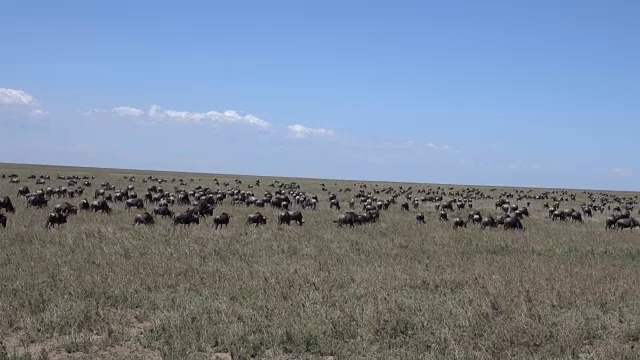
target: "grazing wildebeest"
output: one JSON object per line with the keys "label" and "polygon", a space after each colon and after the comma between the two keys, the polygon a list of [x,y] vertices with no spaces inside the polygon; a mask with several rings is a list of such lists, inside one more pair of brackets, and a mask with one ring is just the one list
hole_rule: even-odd
{"label": "grazing wildebeest", "polygon": [[47,221],[45,225],[45,228],[50,229],[48,228],[55,227],[56,224],[59,225],[63,224],[67,222],[67,215],[66,213],[62,213],[54,212],[55,213],[50,213],[47,218]]}
{"label": "grazing wildebeest", "polygon": [[141,199],[137,198],[133,198],[131,199],[127,199],[125,202],[125,206],[126,210],[130,210],[132,206],[133,207],[137,207],[135,208],[140,209],[144,208],[144,201]]}
{"label": "grazing wildebeest", "polygon": [[418,213],[416,216],[416,220],[420,223],[424,224],[426,223],[425,221],[425,217],[424,213]]}
{"label": "grazing wildebeest", "polygon": [[4,209],[9,212],[14,213],[15,213],[15,209],[9,197],[7,196],[3,196],[5,197],[0,197],[0,209]]}
{"label": "grazing wildebeest", "polygon": [[88,199],[84,198],[86,199],[81,200],[79,204],[79,208],[82,210],[89,210],[90,208],[90,204],[88,200]]}
{"label": "grazing wildebeest", "polygon": [[174,211],[173,211],[167,206],[162,206],[158,207],[154,207],[153,214],[157,216],[157,215],[161,215],[163,218],[168,217],[166,216],[173,217],[174,215]]}
{"label": "grazing wildebeest", "polygon": [[6,228],[7,217],[3,214],[0,214],[0,226],[1,224],[3,228]]}
{"label": "grazing wildebeest", "polygon": [[48,206],[48,199],[45,198],[44,195],[35,195],[27,198],[27,207],[35,206],[36,208],[40,208]]}
{"label": "grazing wildebeest", "polygon": [[206,203],[204,202],[198,202],[197,204],[190,206],[187,210],[187,212],[190,212],[200,217],[213,216],[214,206]]}
{"label": "grazing wildebeest", "polygon": [[217,229],[223,225],[226,227],[228,226],[230,219],[231,216],[225,212],[224,212],[219,215],[215,216],[213,219],[214,228]]}
{"label": "grazing wildebeest", "polygon": [[137,224],[143,225],[147,225],[154,224],[155,220],[153,216],[149,213],[147,212],[143,212],[145,213],[138,214],[135,216],[134,221],[134,225],[139,225]]}
{"label": "grazing wildebeest", "polygon": [[514,229],[525,230],[525,229],[519,217],[513,216],[515,217],[510,217],[504,220],[504,229]]}
{"label": "grazing wildebeest", "polygon": [[199,224],[199,217],[194,214],[190,212],[184,212],[180,214],[173,217],[174,225],[182,224],[184,226],[190,226],[191,223],[194,223]]}
{"label": "grazing wildebeest", "polygon": [[288,212],[290,211],[286,211],[278,214],[278,224],[282,225],[283,224],[287,223],[285,224],[290,225],[290,222],[293,221],[297,223],[301,226],[302,226],[304,222],[302,214],[300,211]]}
{"label": "grazing wildebeest", "polygon": [[54,208],[54,212],[60,213],[73,214],[77,214],[78,208],[75,206],[67,202],[64,203],[55,205]]}
{"label": "grazing wildebeest", "polygon": [[257,228],[260,224],[264,224],[266,225],[268,218],[263,215],[259,212],[256,212],[258,213],[248,215],[247,218],[247,224],[254,224]]}
{"label": "grazing wildebeest", "polygon": [[487,227],[497,227],[497,222],[493,216],[489,215],[489,216],[482,219],[481,224],[481,228],[484,229]]}
{"label": "grazing wildebeest", "polygon": [[439,220],[442,221],[448,221],[448,215],[446,211],[442,210],[441,212],[440,210],[439,216]]}
{"label": "grazing wildebeest", "polygon": [[467,223],[463,220],[460,218],[455,218],[453,221],[453,228],[454,230],[458,228],[459,227],[467,227]]}
{"label": "grazing wildebeest", "polygon": [[25,196],[31,193],[31,192],[28,186],[22,186],[18,189],[17,196],[17,197],[24,196]]}
{"label": "grazing wildebeest", "polygon": [[341,227],[344,225],[350,225],[350,227],[352,227],[356,224],[360,224],[360,221],[357,214],[354,212],[349,211],[349,212],[344,213],[339,215],[337,220],[334,220],[334,223],[337,223],[338,226]]}
{"label": "grazing wildebeest", "polygon": [[629,228],[630,230],[636,227],[640,226],[640,222],[638,222],[635,218],[631,217],[627,218],[625,218],[617,220],[615,225],[616,229],[621,230],[626,229],[624,228]]}
{"label": "grazing wildebeest", "polygon": [[98,200],[91,202],[90,207],[90,209],[94,212],[96,212],[100,210],[102,213],[110,213],[111,209],[105,200]]}
{"label": "grazing wildebeest", "polygon": [[404,211],[409,211],[409,204],[406,202],[405,202],[401,204],[401,210]]}
{"label": "grazing wildebeest", "polygon": [[614,229],[616,228],[616,222],[622,218],[620,216],[616,214],[612,214],[612,215],[608,217],[605,221],[605,230]]}
{"label": "grazing wildebeest", "polygon": [[330,200],[330,209],[333,209],[334,207],[338,210],[342,209],[340,207],[340,205],[339,200],[335,199],[331,199],[333,200]]}
{"label": "grazing wildebeest", "polygon": [[574,211],[575,212],[571,213],[571,218],[572,222],[583,222],[582,215],[580,212]]}

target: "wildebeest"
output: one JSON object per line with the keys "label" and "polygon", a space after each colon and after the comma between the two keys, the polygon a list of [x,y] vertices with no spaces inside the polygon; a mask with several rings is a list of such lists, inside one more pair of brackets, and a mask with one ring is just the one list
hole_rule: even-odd
{"label": "wildebeest", "polygon": [[349,211],[349,212],[344,213],[339,215],[337,220],[334,220],[334,223],[337,223],[338,226],[341,227],[344,225],[348,225],[352,227],[360,222],[358,215],[354,212]]}
{"label": "wildebeest", "polygon": [[404,211],[409,211],[409,206],[408,202],[405,202],[401,204],[401,210]]}
{"label": "wildebeest", "polygon": [[215,216],[213,219],[213,224],[215,229],[217,229],[223,225],[226,227],[228,226],[230,219],[231,216],[225,212],[224,212],[219,215]]}
{"label": "wildebeest", "polygon": [[504,229],[514,229],[525,230],[525,229],[519,217],[514,216],[508,218],[504,220]]}
{"label": "wildebeest", "polygon": [[334,207],[338,210],[340,210],[341,209],[340,204],[338,199],[334,199],[330,200],[330,209],[333,209]]}
{"label": "wildebeest", "polygon": [[14,213],[15,213],[15,209],[9,197],[7,196],[3,196],[5,197],[0,197],[0,209],[4,209],[9,212]]}
{"label": "wildebeest", "polygon": [[3,214],[0,214],[0,226],[1,224],[3,228],[6,228],[7,217]]}
{"label": "wildebeest", "polygon": [[285,224],[290,225],[290,222],[293,221],[297,223],[301,226],[302,226],[304,222],[302,214],[300,211],[288,212],[290,211],[285,211],[278,214],[278,224],[283,225],[281,224]]}
{"label": "wildebeest", "polygon": [[263,215],[259,212],[256,212],[258,213],[248,215],[247,218],[247,224],[253,224],[257,227],[261,224],[262,224],[266,225],[268,218]]}
{"label": "wildebeest", "polygon": [[73,214],[77,214],[78,208],[75,206],[67,202],[64,203],[55,205],[54,208],[54,212],[60,213]]}
{"label": "wildebeest", "polygon": [[90,207],[90,209],[94,212],[96,212],[100,210],[102,213],[110,213],[111,209],[105,200],[98,200],[91,202]]}
{"label": "wildebeest", "polygon": [[453,228],[454,230],[458,228],[459,227],[467,227],[467,222],[460,218],[455,218],[453,221]]}
{"label": "wildebeest", "polygon": [[490,215],[482,219],[481,224],[481,228],[484,229],[487,227],[495,227],[497,226],[497,222],[495,218],[492,216]]}
{"label": "wildebeest", "polygon": [[214,206],[206,203],[204,202],[198,202],[197,204],[190,206],[187,210],[187,212],[190,212],[200,217],[213,216]]}
{"label": "wildebeest", "polygon": [[144,202],[142,199],[138,198],[134,198],[130,199],[127,199],[125,202],[125,206],[126,210],[130,210],[133,207],[137,207],[135,208],[140,209],[144,208]]}
{"label": "wildebeest", "polygon": [[22,187],[18,188],[17,195],[17,197],[24,196],[25,196],[31,193],[31,192],[28,186],[20,186]]}
{"label": "wildebeest", "polygon": [[134,221],[134,225],[139,225],[137,224],[144,225],[150,225],[155,223],[155,219],[154,218],[150,213],[146,212],[142,213],[135,216]]}
{"label": "wildebeest", "polygon": [[441,212],[440,210],[439,216],[439,220],[442,221],[448,221],[448,215],[446,211],[442,210]]}
{"label": "wildebeest", "polygon": [[45,195],[32,195],[34,196],[29,196],[27,199],[27,207],[31,207],[33,206],[37,208],[40,208],[48,206],[48,199],[43,196]]}
{"label": "wildebeest", "polygon": [[171,217],[175,216],[174,215],[174,211],[173,211],[167,206],[160,206],[158,207],[154,207],[153,212],[154,215],[160,215],[164,218],[168,216]]}
{"label": "wildebeest", "polygon": [[424,224],[426,223],[425,221],[425,217],[424,213],[418,213],[416,216],[416,220],[420,223]]}
{"label": "wildebeest", "polygon": [[183,212],[183,213],[176,215],[173,217],[174,225],[182,224],[184,226],[190,226],[191,223],[194,223],[199,224],[199,217],[194,214],[190,212]]}
{"label": "wildebeest", "polygon": [[67,222],[67,213],[63,213],[53,212],[55,213],[50,213],[47,218],[47,221],[45,225],[45,228],[49,229],[50,228],[55,227],[56,224],[59,225],[63,224]]}
{"label": "wildebeest", "polygon": [[81,200],[79,204],[79,208],[82,210],[89,210],[90,208],[90,204],[88,200],[88,199],[84,198],[86,199]]}
{"label": "wildebeest", "polygon": [[574,211],[575,212],[571,213],[571,220],[574,222],[583,222],[582,215],[580,212]]}
{"label": "wildebeest", "polygon": [[619,230],[626,229],[624,228],[629,228],[630,230],[636,227],[640,226],[640,222],[638,222],[635,218],[631,217],[627,218],[625,218],[617,220],[615,224],[615,228]]}

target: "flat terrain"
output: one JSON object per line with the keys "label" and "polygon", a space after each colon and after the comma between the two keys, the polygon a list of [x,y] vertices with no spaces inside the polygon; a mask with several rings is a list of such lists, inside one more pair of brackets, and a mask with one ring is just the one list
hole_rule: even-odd
{"label": "flat terrain", "polygon": [[[34,191],[40,187],[26,177],[30,174],[52,176],[44,187],[67,185],[65,180],[54,180],[58,174],[96,176],[83,196],[68,201],[76,204],[106,181],[121,189],[132,183],[141,195],[151,183],[141,183],[145,175],[186,180],[185,190],[199,185],[215,188],[213,177],[235,186],[234,179],[243,179],[242,190],[259,177],[161,173],[144,171],[62,168],[0,164],[0,174],[18,173],[21,184],[10,184],[8,179],[0,179],[0,195],[9,195],[18,210],[8,216],[7,228],[0,228],[0,358],[251,358],[411,359],[416,358],[532,359],[539,358],[640,358],[640,233],[633,231],[604,231],[604,220],[609,212],[597,213],[582,224],[549,220],[540,200],[532,200],[529,217],[524,219],[526,232],[470,227],[453,231],[451,223],[439,222],[433,203],[421,203],[419,209],[402,212],[398,203],[382,213],[379,223],[340,229],[333,223],[340,211],[330,209],[321,181],[340,198],[343,210],[357,189],[353,181],[295,179],[307,193],[319,195],[318,210],[303,210],[305,225],[277,226],[275,209],[259,209],[269,217],[267,226],[256,228],[245,224],[246,215],[257,209],[231,205],[229,198],[214,211],[233,214],[229,228],[213,231],[211,218],[189,228],[173,227],[170,219],[158,219],[154,226],[132,226],[136,210],[127,211],[117,202],[111,215],[79,211],[68,223],[47,232],[43,225],[57,198],[45,209],[26,208],[26,199],[16,197],[18,186],[27,185]],[[475,201],[473,205],[484,214],[497,214],[492,200]],[[260,197],[275,178],[262,178],[262,185],[251,189]],[[576,190],[577,201],[562,204],[562,208],[586,203],[586,194]],[[387,186],[408,186],[412,184],[367,183],[367,190]],[[426,224],[416,223],[415,212],[425,212]],[[123,175],[136,175],[136,183],[127,182]],[[437,185],[413,184],[415,190]],[[465,218],[470,210],[462,210],[455,213]],[[161,184],[173,192],[174,183]],[[337,192],[351,186],[353,193]],[[497,197],[506,187],[490,193]]]}

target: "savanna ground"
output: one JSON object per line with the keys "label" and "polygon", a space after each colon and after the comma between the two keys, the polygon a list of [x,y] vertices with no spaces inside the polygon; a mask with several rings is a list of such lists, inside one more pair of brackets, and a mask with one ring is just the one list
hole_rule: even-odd
{"label": "savanna ground", "polygon": [[[0,178],[0,195],[10,195],[18,211],[9,217],[7,229],[0,228],[0,358],[301,358],[370,359],[459,358],[489,359],[504,358],[640,358],[640,232],[605,232],[603,213],[580,224],[548,221],[541,201],[531,201],[532,216],[524,219],[525,233],[495,229],[482,231],[474,227],[453,231],[450,223],[437,222],[433,204],[421,204],[419,210],[427,215],[426,226],[415,221],[415,211],[401,212],[398,204],[382,214],[379,223],[353,228],[338,228],[333,222],[339,211],[328,209],[327,194],[321,191],[320,180],[297,179],[303,190],[320,196],[318,211],[304,211],[305,226],[277,226],[274,209],[262,209],[270,217],[268,225],[260,228],[244,225],[245,216],[256,209],[233,206],[227,201],[214,212],[226,211],[234,215],[229,228],[213,232],[211,219],[186,229],[172,227],[168,218],[153,226],[132,226],[135,209],[128,213],[120,203],[110,215],[81,212],[50,232],[43,229],[47,214],[58,200],[52,201],[49,209],[27,209],[24,198],[16,199],[18,185],[40,188],[26,176],[48,174],[52,178],[45,186],[61,186],[67,182],[53,179],[58,175],[96,175],[85,195],[90,198],[101,182],[108,181],[123,189],[128,183],[122,175],[137,175],[136,190],[142,195],[148,185],[141,182],[144,175],[187,179],[187,189],[198,185],[214,187],[213,178],[232,183],[236,176],[164,173],[141,171],[69,168],[0,164],[0,173],[17,173],[23,181],[17,185]],[[324,180],[331,191],[353,186],[353,182]],[[495,214],[492,201],[476,201],[474,208]],[[274,179],[262,178],[262,186],[252,189],[260,197]],[[338,192],[343,207],[352,195]],[[242,188],[259,177],[245,176]],[[576,205],[587,199],[579,191]],[[171,191],[172,183],[161,185]],[[413,184],[416,189],[430,186]]]}

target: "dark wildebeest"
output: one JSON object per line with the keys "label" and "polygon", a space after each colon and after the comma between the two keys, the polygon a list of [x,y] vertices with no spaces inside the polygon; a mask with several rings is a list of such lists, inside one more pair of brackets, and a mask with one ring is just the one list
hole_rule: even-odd
{"label": "dark wildebeest", "polygon": [[268,218],[263,215],[259,212],[256,212],[258,213],[248,215],[247,218],[247,224],[253,224],[257,227],[261,224],[265,224],[266,226],[267,220]]}
{"label": "dark wildebeest", "polygon": [[418,213],[416,216],[416,220],[420,223],[424,224],[426,223],[425,221],[425,217],[424,213]]}
{"label": "dark wildebeest", "polygon": [[133,207],[140,209],[144,208],[144,202],[142,199],[138,198],[134,198],[130,199],[127,199],[125,202],[125,206],[126,210],[130,210]]}
{"label": "dark wildebeest", "polygon": [[79,204],[79,208],[82,210],[88,210],[90,209],[90,205],[89,201],[85,198],[86,199],[81,200]]}
{"label": "dark wildebeest", "polygon": [[174,211],[173,211],[167,206],[162,206],[158,207],[154,207],[153,214],[157,216],[157,215],[161,215],[163,218],[168,217],[166,216],[173,217],[174,215]]}
{"label": "dark wildebeest", "polygon": [[448,216],[446,211],[442,210],[441,212],[440,210],[439,216],[439,220],[442,221],[448,221]]}
{"label": "dark wildebeest", "polygon": [[340,207],[339,200],[335,199],[332,199],[330,202],[330,209],[333,209],[334,207],[338,210],[342,209]]}
{"label": "dark wildebeest", "polygon": [[48,229],[54,227],[55,227],[56,224],[59,225],[63,224],[67,222],[67,214],[65,213],[61,213],[53,212],[55,213],[50,213],[47,218],[47,223],[46,221],[45,228]]}
{"label": "dark wildebeest", "polygon": [[48,206],[48,199],[45,198],[44,195],[35,195],[27,198],[27,207],[35,206],[36,208],[40,208]]}
{"label": "dark wildebeest", "polygon": [[489,215],[489,216],[482,219],[481,224],[481,228],[484,229],[487,227],[497,227],[497,222],[493,216]]}
{"label": "dark wildebeest", "polygon": [[15,213],[15,209],[9,197],[7,196],[3,196],[5,197],[0,197],[0,209],[4,209],[9,212],[14,213]]}
{"label": "dark wildebeest", "polygon": [[96,212],[100,210],[102,213],[110,213],[111,209],[105,200],[98,200],[91,202],[90,207],[90,209],[94,212]]}
{"label": "dark wildebeest", "polygon": [[575,212],[571,213],[571,220],[574,222],[583,222],[582,214],[580,212],[574,211]]}
{"label": "dark wildebeest", "polygon": [[184,226],[190,226],[191,223],[194,223],[199,224],[199,217],[194,214],[190,212],[184,212],[180,214],[173,217],[174,225],[182,224]]}
{"label": "dark wildebeest", "polygon": [[28,186],[22,186],[18,189],[17,196],[17,197],[24,196],[25,196],[31,193],[31,192]]}
{"label": "dark wildebeest", "polygon": [[467,227],[467,223],[463,220],[460,218],[455,218],[453,221],[453,228],[454,230],[458,228],[459,227]]}
{"label": "dark wildebeest", "polygon": [[7,217],[5,215],[1,214],[0,215],[0,225],[4,226],[2,227],[5,228],[6,228]]}
{"label": "dark wildebeest", "polygon": [[54,208],[54,212],[59,213],[73,214],[77,214],[78,208],[75,206],[67,202],[64,203],[55,205]]}
{"label": "dark wildebeest", "polygon": [[401,210],[404,211],[409,211],[409,204],[406,202],[405,202],[401,204]]}
{"label": "dark wildebeest", "polygon": [[200,202],[196,204],[191,206],[186,211],[194,214],[200,217],[213,216],[214,205],[213,207],[212,205],[202,202]]}
{"label": "dark wildebeest", "polygon": [[288,212],[290,211],[286,211],[278,214],[278,222],[280,225],[285,224],[290,225],[290,222],[293,221],[297,223],[301,226],[302,226],[304,222],[302,214],[300,211]]}
{"label": "dark wildebeest", "polygon": [[525,229],[519,217],[513,216],[515,217],[510,217],[504,220],[504,229],[514,229],[525,230]]}
{"label": "dark wildebeest", "polygon": [[636,227],[640,226],[640,222],[638,222],[635,218],[631,217],[627,218],[625,218],[617,220],[615,225],[616,229],[621,230],[626,229],[624,228],[629,228],[630,230]]}
{"label": "dark wildebeest", "polygon": [[339,215],[337,220],[334,220],[334,223],[337,223],[338,226],[341,227],[344,225],[349,225],[352,227],[356,224],[360,223],[358,216],[355,212],[347,212]]}
{"label": "dark wildebeest", "polygon": [[225,212],[224,212],[219,215],[215,216],[213,219],[213,224],[215,229],[217,229],[223,225],[226,227],[228,226],[230,219],[231,216],[229,215]]}
{"label": "dark wildebeest", "polygon": [[135,216],[134,221],[134,225],[139,225],[137,224],[143,225],[147,225],[154,224],[155,220],[153,216],[149,213],[147,212],[143,212],[145,213],[138,214]]}

